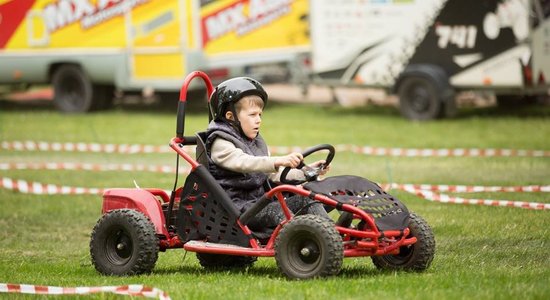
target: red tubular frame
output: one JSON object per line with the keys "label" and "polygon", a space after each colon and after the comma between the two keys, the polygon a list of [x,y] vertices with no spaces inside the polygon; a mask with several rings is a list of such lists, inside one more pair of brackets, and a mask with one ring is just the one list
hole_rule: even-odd
{"label": "red tubular frame", "polygon": [[199,163],[192,157],[180,147],[180,144],[184,142],[184,138],[181,138],[175,137],[171,139],[169,146],[181,156],[184,160],[188,162],[191,167],[191,170],[193,170],[199,166]]}
{"label": "red tubular frame", "polygon": [[187,75],[182,86],[180,90],[179,101],[185,102],[186,101],[185,97],[187,94],[188,87],[193,79],[198,77],[202,79],[204,82],[206,86],[207,90],[207,94],[208,100],[214,89],[211,81],[207,74],[201,71],[194,71]]}
{"label": "red tubular frame", "polygon": [[[351,205],[344,204],[342,209],[354,214],[366,222],[368,226],[366,230],[359,230],[336,226],[339,233],[345,236],[354,238],[355,240],[349,242],[345,242],[344,253],[344,257],[356,257],[378,255],[399,254],[399,247],[412,245],[418,240],[414,237],[407,238],[410,232],[408,228],[402,231],[398,230],[379,231],[376,226],[373,218],[361,209]],[[294,194],[312,198],[326,205],[335,206],[338,202],[323,195],[313,193],[300,187],[289,185],[280,185],[267,192],[266,195],[269,199],[275,197],[278,201],[287,219],[276,228],[265,246],[260,246],[255,239],[250,239],[250,248],[241,247],[237,248],[228,248],[222,245],[218,247],[214,244],[184,244],[184,248],[189,251],[217,254],[240,255],[265,257],[274,256],[274,245],[276,237],[284,224],[291,220],[293,216],[284,199],[283,192],[289,192]],[[252,233],[247,227],[239,222],[238,224],[246,234]],[[379,241],[383,238],[389,239],[387,241]]]}
{"label": "red tubular frame", "polygon": [[[179,102],[184,103],[186,102],[186,97],[189,85],[193,79],[198,77],[202,79],[206,86],[207,92],[207,100],[209,104],[211,94],[212,94],[214,89],[211,81],[206,73],[199,71],[195,71],[187,75],[182,86],[180,90],[179,98]],[[197,161],[184,151],[179,145],[185,142],[185,137],[177,137],[172,138],[169,145],[174,150],[188,162],[193,170],[199,165]]]}

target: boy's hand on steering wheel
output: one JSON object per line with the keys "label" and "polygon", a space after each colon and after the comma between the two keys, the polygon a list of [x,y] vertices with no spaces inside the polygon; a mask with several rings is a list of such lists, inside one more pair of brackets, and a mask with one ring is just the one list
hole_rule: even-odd
{"label": "boy's hand on steering wheel", "polygon": [[282,166],[287,167],[296,168],[301,163],[303,159],[303,155],[300,153],[294,152],[294,153],[287,154],[289,155],[279,157],[275,162],[275,167],[278,168]]}
{"label": "boy's hand on steering wheel", "polygon": [[309,167],[318,169],[318,175],[325,175],[329,170],[330,172],[330,165],[326,165],[326,161],[324,160],[320,160],[318,161],[317,161],[308,165]]}

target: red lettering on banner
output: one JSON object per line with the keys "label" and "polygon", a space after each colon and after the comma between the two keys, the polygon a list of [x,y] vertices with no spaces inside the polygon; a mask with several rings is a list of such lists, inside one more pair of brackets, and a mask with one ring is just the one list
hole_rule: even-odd
{"label": "red lettering on banner", "polygon": [[[292,0],[241,0],[233,3],[205,16],[201,19],[202,41],[203,47],[209,42],[226,34],[234,32],[240,36],[269,24],[277,20],[290,12]],[[245,10],[248,6],[248,11]]]}
{"label": "red lettering on banner", "polygon": [[86,29],[90,28],[114,18],[119,17],[136,7],[150,0],[100,0],[94,4],[89,0],[60,0],[53,1],[43,7],[43,15],[47,30],[51,33],[70,25],[76,22],[80,22],[82,28]]}

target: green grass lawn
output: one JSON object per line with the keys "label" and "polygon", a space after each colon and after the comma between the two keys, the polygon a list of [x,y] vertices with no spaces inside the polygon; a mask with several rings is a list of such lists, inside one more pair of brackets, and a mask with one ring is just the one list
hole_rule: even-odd
{"label": "green grass lawn", "polygon": [[[432,203],[402,191],[391,191],[412,210],[424,217],[433,228],[437,245],[436,256],[430,268],[424,273],[379,272],[368,258],[345,259],[341,273],[336,277],[303,281],[290,281],[281,276],[273,258],[262,258],[251,268],[241,271],[207,271],[201,268],[193,254],[178,249],[161,253],[153,274],[133,277],[110,277],[99,275],[91,265],[88,246],[91,230],[100,216],[101,197],[92,195],[28,195],[0,189],[0,283],[20,283],[66,287],[135,284],[143,284],[164,290],[174,299],[366,299],[370,298],[441,299],[549,299],[550,294],[550,211]],[[305,147],[321,143],[366,145],[378,147],[422,148],[493,148],[550,150],[550,107],[533,107],[506,112],[495,108],[463,110],[456,119],[417,123],[402,119],[394,108],[367,107],[352,109],[328,106],[285,105],[273,103],[264,113],[262,133],[269,145]],[[62,115],[49,106],[10,105],[0,102],[0,141],[36,141],[166,145],[175,132],[175,111],[149,107],[118,107],[111,111],[82,115]],[[514,157],[484,157],[427,158],[377,157],[344,152],[336,154],[330,175],[355,174],[379,182],[478,185],[550,185],[550,158]],[[0,170],[0,176],[63,185],[89,187],[132,187],[134,179],[140,186],[171,189],[174,175],[142,172],[111,172]],[[102,164],[123,163],[155,165],[174,165],[175,154],[123,154],[13,151],[0,150],[0,162],[85,162]],[[467,198],[487,198],[550,203],[549,193],[478,193],[455,195]],[[194,109],[187,114],[186,135],[203,130],[208,123],[205,111]],[[98,294],[93,296],[59,297],[65,299],[126,299],[112,294]],[[1,299],[38,299],[47,297],[0,294]]]}

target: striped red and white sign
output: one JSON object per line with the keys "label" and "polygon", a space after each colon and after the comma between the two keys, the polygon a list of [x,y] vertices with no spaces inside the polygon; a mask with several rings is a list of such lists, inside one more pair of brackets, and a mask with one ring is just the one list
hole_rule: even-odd
{"label": "striped red and white sign", "polygon": [[170,296],[165,292],[159,289],[142,285],[105,286],[93,287],[67,287],[45,286],[22,284],[0,283],[0,293],[34,294],[37,295],[82,295],[100,293],[110,293],[122,295],[147,297],[148,298],[155,298],[161,300],[171,300]]}
{"label": "striped red and white sign", "polygon": [[[373,156],[410,157],[550,157],[550,150],[501,149],[481,149],[477,148],[439,149],[397,148],[362,146],[347,144],[334,146],[338,152],[349,152],[366,155]],[[56,151],[79,152],[114,153],[128,154],[151,153],[172,153],[171,149],[167,146],[134,144],[109,144],[87,143],[68,143],[46,142],[24,141],[5,141],[0,144],[3,150],[29,151]],[[305,148],[298,147],[274,146],[270,148],[271,153],[282,154],[286,154],[292,152],[302,152]],[[185,145],[184,149],[190,153],[195,151],[194,147]]]}

